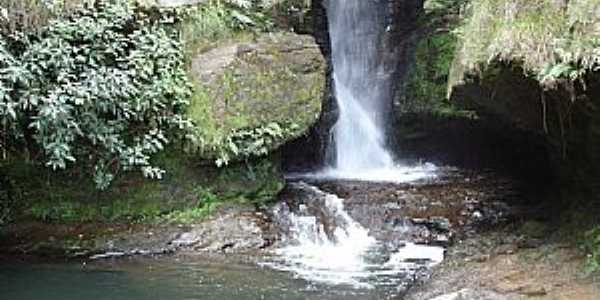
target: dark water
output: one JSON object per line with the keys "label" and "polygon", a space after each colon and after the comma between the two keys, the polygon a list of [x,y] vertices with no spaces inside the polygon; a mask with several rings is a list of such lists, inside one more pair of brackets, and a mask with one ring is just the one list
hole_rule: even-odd
{"label": "dark water", "polygon": [[231,299],[358,299],[384,299],[389,297],[380,291],[372,289],[358,289],[348,286],[319,286],[300,279],[294,278],[292,274],[262,267],[253,262],[234,261],[204,257],[188,257],[184,258],[173,258],[121,260],[88,263],[50,264],[33,264],[0,263],[0,299],[24,300],[29,299],[64,300],[116,300],[167,299],[171,300],[212,299],[224,300]]}

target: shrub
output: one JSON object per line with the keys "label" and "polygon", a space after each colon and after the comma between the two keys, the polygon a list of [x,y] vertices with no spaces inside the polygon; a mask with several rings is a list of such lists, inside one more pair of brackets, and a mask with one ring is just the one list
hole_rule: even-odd
{"label": "shrub", "polygon": [[586,232],[584,239],[583,247],[587,255],[587,268],[589,272],[600,272],[600,226]]}
{"label": "shrub", "polygon": [[161,14],[147,12],[124,0],[106,0],[86,4],[69,16],[54,19],[35,36],[12,31],[11,35],[3,34],[0,44],[0,121],[3,126],[4,151],[10,153],[25,153],[27,159],[42,163],[55,170],[77,167],[92,175],[98,188],[105,189],[119,171],[139,170],[147,177],[160,178],[165,171],[151,164],[151,156],[160,151],[176,135],[184,134],[192,125],[182,114],[190,94],[190,87],[185,73],[182,47],[176,31],[168,29],[172,21]]}
{"label": "shrub", "polygon": [[267,31],[271,29],[273,25],[271,20],[265,12],[272,5],[265,1],[231,0],[209,0],[204,5],[188,7],[178,10],[178,14],[183,20],[181,28],[182,35],[188,49],[188,56],[192,56],[209,48],[215,43],[235,37],[241,33],[260,31]]}

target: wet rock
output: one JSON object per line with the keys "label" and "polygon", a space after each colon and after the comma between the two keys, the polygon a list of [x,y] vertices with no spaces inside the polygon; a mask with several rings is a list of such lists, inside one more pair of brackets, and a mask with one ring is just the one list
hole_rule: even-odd
{"label": "wet rock", "polygon": [[90,256],[90,259],[94,260],[98,259],[117,258],[122,257],[127,255],[126,253],[122,252],[105,252],[107,253],[98,254]]}
{"label": "wet rock", "polygon": [[536,238],[538,239],[543,238],[547,236],[549,230],[547,224],[546,224],[542,222],[530,220],[524,223],[521,228],[522,233],[526,236],[532,238]]}
{"label": "wet rock", "polygon": [[512,297],[496,293],[496,292],[486,290],[482,290],[462,289],[462,290],[455,292],[438,296],[434,298],[428,300],[503,300],[516,299]]}
{"label": "wet rock", "polygon": [[264,216],[251,211],[238,211],[236,210],[213,218],[195,226],[189,231],[181,234],[169,244],[177,248],[191,249],[199,251],[222,252],[240,252],[255,251],[268,246],[274,238],[266,232],[264,225],[265,223]]}
{"label": "wet rock", "polygon": [[544,244],[544,240],[543,239],[533,238],[523,238],[519,240],[517,244],[518,248],[523,249],[528,249],[537,248]]}
{"label": "wet rock", "polygon": [[444,232],[448,232],[451,230],[451,226],[450,222],[447,218],[443,217],[430,217],[429,221],[432,227],[437,230]]}

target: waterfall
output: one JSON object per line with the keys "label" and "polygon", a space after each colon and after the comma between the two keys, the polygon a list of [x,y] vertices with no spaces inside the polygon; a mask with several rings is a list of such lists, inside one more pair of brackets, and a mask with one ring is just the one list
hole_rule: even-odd
{"label": "waterfall", "polygon": [[[332,129],[335,157],[323,171],[307,174],[288,174],[288,180],[305,178],[316,179],[349,179],[353,180],[406,182],[434,176],[434,166],[428,164],[415,167],[402,167],[395,162],[392,155],[386,148],[386,114],[390,111],[392,92],[392,70],[381,54],[384,50],[383,42],[388,26],[388,2],[379,0],[329,0],[327,6],[333,65],[333,84],[339,110],[339,118]],[[294,202],[278,204],[273,213],[280,228],[284,228],[283,248],[276,249],[276,259],[264,264],[280,270],[293,272],[302,278],[312,282],[359,287],[398,287],[402,282],[407,283],[418,268],[438,263],[443,259],[443,248],[407,243],[399,249],[381,243],[369,234],[369,230],[354,220],[345,209],[344,199],[307,184],[291,182],[288,186],[306,197],[300,204]]]}
{"label": "waterfall", "polygon": [[434,176],[435,165],[426,164],[410,168],[397,164],[386,146],[386,125],[392,105],[393,75],[394,66],[382,55],[386,50],[383,42],[389,29],[388,6],[386,1],[363,0],[328,0],[327,9],[332,55],[334,93],[339,109],[339,117],[331,132],[333,142],[329,147],[336,147],[327,151],[333,156],[322,171],[313,175],[319,177],[355,180],[405,182]]}
{"label": "waterfall", "polygon": [[392,156],[385,147],[385,129],[386,113],[391,105],[391,86],[390,77],[387,73],[385,63],[380,57],[382,37],[386,30],[386,16],[381,4],[377,1],[353,0],[330,0],[327,8],[332,54],[334,90],[339,110],[339,118],[333,129],[335,144],[335,160],[333,167],[339,171],[351,172],[395,167]]}
{"label": "waterfall", "polygon": [[[305,204],[300,205],[298,211],[294,212],[284,206],[279,207],[276,213],[286,224],[289,229],[289,233],[286,237],[289,246],[277,250],[276,253],[286,258],[286,262],[276,267],[281,270],[292,271],[309,280],[333,284],[349,284],[361,287],[369,286],[363,281],[373,275],[367,270],[371,267],[365,256],[368,251],[376,246],[376,240],[369,236],[367,229],[363,227],[351,218],[344,208],[343,200],[335,195],[325,193],[315,187],[302,183],[297,183],[296,188],[314,196],[316,203],[310,208]],[[326,224],[336,224],[330,228],[326,228]]]}

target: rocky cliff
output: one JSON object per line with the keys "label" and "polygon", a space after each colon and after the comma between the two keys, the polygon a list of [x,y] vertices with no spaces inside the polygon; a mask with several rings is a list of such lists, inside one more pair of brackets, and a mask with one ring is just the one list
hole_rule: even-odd
{"label": "rocky cliff", "polygon": [[504,0],[500,1],[480,1],[471,5],[466,22],[461,29],[462,36],[452,69],[449,89],[452,102],[464,108],[475,111],[483,118],[527,132],[546,141],[548,151],[539,155],[548,155],[556,173],[563,181],[585,186],[596,185],[600,174],[600,161],[598,151],[600,147],[600,112],[598,108],[600,96],[600,82],[598,73],[600,62],[600,1],[588,0],[564,1],[530,1]]}

